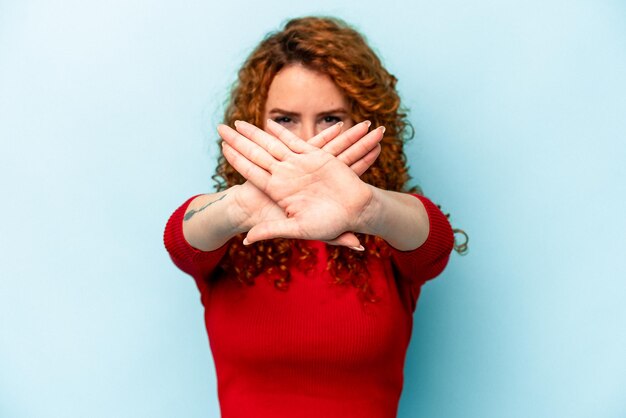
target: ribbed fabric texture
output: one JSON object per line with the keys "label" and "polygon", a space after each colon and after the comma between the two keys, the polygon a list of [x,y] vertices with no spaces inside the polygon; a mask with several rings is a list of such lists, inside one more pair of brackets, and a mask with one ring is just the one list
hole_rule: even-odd
{"label": "ribbed fabric texture", "polygon": [[270,281],[260,276],[254,286],[245,286],[230,278],[212,275],[227,246],[211,252],[197,251],[187,243],[182,234],[182,220],[190,199],[170,216],[165,230],[164,241],[174,263],[196,279],[205,309],[205,321],[216,369],[222,418],[343,418],[348,417],[371,418],[395,418],[403,381],[403,367],[412,327],[412,316],[422,284],[438,275],[446,265],[453,245],[452,231],[446,218],[436,206],[425,197],[415,196],[422,201],[428,213],[430,226],[428,240],[416,250],[405,252],[393,250],[390,258],[369,260],[367,267],[379,302],[365,303],[357,296],[355,287],[334,285],[326,267],[326,244],[309,240],[308,245],[317,250],[318,262],[314,269],[304,272],[292,267],[292,280],[287,291],[277,290]]}

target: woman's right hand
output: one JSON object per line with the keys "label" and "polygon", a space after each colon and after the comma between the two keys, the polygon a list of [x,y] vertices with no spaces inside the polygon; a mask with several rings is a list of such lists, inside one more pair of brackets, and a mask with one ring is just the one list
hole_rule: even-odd
{"label": "woman's right hand", "polygon": [[249,181],[245,181],[243,184],[233,186],[229,190],[233,197],[230,219],[230,223],[233,227],[233,235],[249,231],[254,225],[266,221],[285,219],[285,215],[278,205]]}

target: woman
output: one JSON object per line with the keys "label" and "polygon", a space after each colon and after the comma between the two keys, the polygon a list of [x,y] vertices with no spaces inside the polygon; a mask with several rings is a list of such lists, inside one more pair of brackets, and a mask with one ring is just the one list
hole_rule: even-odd
{"label": "woman", "polygon": [[173,213],[165,229],[165,244],[175,264],[195,278],[205,310],[205,320],[216,369],[222,417],[395,417],[402,386],[403,366],[412,326],[412,315],[423,283],[443,271],[453,247],[453,233],[445,215],[426,197],[404,192],[409,179],[403,148],[407,125],[395,87],[396,79],[389,74],[358,32],[336,19],[310,17],[290,20],[282,31],[267,36],[244,63],[225,114],[224,125],[218,126],[223,152],[217,168],[218,193],[192,197]]}

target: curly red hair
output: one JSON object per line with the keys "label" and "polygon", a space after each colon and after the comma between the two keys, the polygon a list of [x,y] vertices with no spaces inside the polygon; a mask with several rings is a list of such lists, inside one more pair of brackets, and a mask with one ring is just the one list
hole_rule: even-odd
{"label": "curly red hair", "polygon": [[[414,133],[401,106],[396,87],[397,79],[384,68],[379,58],[368,45],[362,35],[338,18],[305,17],[288,20],[283,30],[269,34],[256,48],[244,63],[232,88],[229,102],[225,111],[224,123],[232,126],[235,120],[244,120],[262,127],[264,108],[270,85],[275,75],[286,65],[299,64],[329,76],[346,96],[352,120],[356,123],[370,119],[373,127],[384,125],[386,129],[381,145],[381,153],[376,161],[361,178],[371,185],[387,190],[404,191],[409,177],[403,145]],[[299,268],[306,270],[314,265],[316,254],[303,241],[283,239],[263,241],[244,247],[242,243],[243,235],[232,240],[221,265],[227,274],[246,284],[253,284],[255,278],[264,271],[279,289],[287,289],[290,278],[288,267],[290,259],[297,253]],[[360,295],[371,301],[376,299],[369,282],[369,275],[365,267],[366,257],[381,257],[389,255],[387,244],[378,237],[358,235],[368,251],[358,252],[342,247],[328,246],[328,268],[337,284],[350,284],[359,289]],[[242,183],[246,180],[220,155],[215,176],[218,191]]]}

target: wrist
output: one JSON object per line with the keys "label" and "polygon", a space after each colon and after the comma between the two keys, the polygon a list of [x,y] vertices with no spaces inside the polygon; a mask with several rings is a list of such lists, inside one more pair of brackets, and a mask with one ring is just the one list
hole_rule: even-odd
{"label": "wrist", "polygon": [[354,231],[370,235],[375,235],[379,236],[383,233],[380,230],[380,215],[384,197],[381,192],[382,190],[368,184],[366,184],[369,196],[367,202],[363,207],[360,214],[357,218],[357,222],[355,226]]}
{"label": "wrist", "polygon": [[227,205],[227,213],[228,227],[231,237],[241,233],[246,232],[252,227],[248,224],[250,220],[250,215],[245,211],[240,203],[241,201],[241,185],[234,185],[225,192],[231,196],[231,204]]}
{"label": "wrist", "polygon": [[412,250],[420,246],[427,239],[429,228],[429,220],[424,206],[419,199],[407,194],[389,191],[370,186],[372,194],[368,205],[363,208],[361,219],[360,228],[354,231],[376,236],[383,239],[393,247],[402,251]]}

